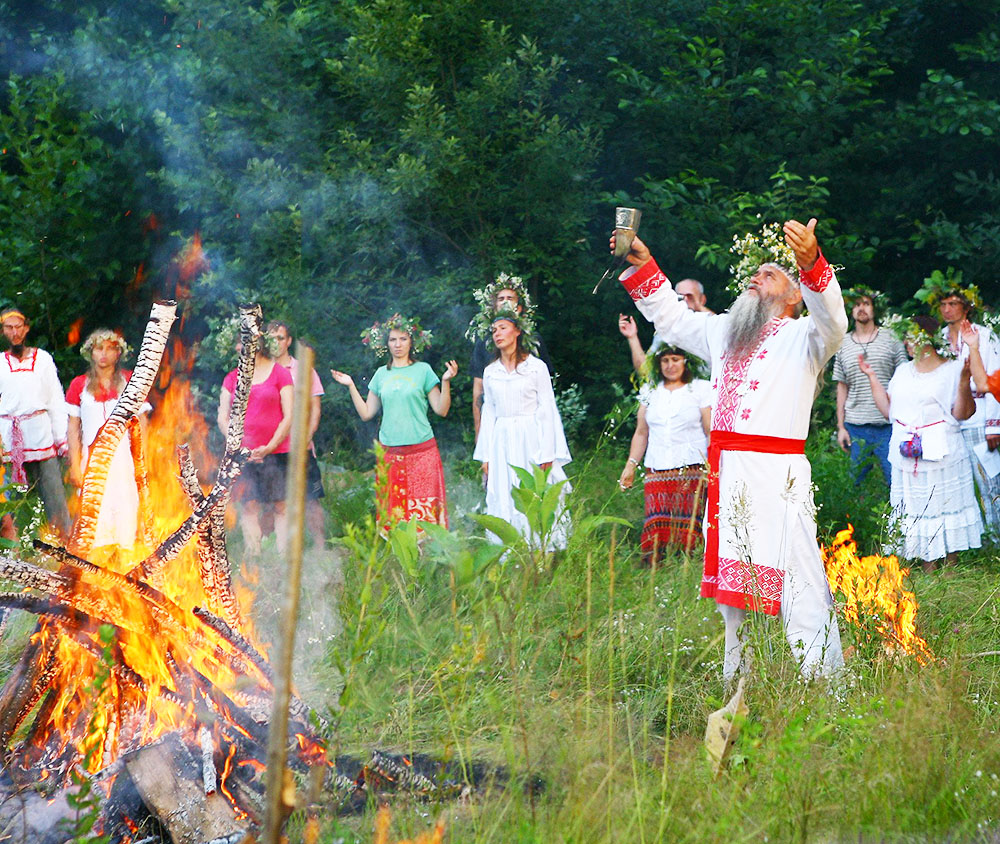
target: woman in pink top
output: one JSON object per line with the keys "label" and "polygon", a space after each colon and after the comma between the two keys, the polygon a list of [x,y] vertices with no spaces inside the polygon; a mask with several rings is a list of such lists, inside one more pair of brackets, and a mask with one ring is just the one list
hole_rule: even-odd
{"label": "woman in pink top", "polygon": [[[277,364],[268,345],[269,335],[261,335],[255,357],[254,371],[248,403],[242,446],[251,450],[251,456],[244,467],[233,495],[242,505],[241,527],[247,554],[259,555],[261,548],[260,506],[264,506],[273,511],[275,532],[279,549],[284,549],[287,537],[285,509],[285,490],[293,398],[292,378],[287,369]],[[223,435],[228,431],[230,412],[237,374],[235,369],[225,377],[221,390],[217,421]]]}

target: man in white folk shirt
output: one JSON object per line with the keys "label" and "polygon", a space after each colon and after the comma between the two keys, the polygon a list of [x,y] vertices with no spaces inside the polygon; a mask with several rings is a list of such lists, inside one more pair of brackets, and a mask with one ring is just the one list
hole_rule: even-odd
{"label": "man in white folk shirt", "polygon": [[[803,452],[818,377],[846,334],[847,318],[837,278],[818,247],[813,218],[806,226],[792,219],[782,226],[789,250],[783,263],[762,263],[727,314],[693,313],[677,295],[642,241],[636,237],[626,260],[632,265],[620,279],[642,314],[653,323],[658,335],[711,363],[714,396],[709,454],[710,473],[702,596],[715,598],[726,625],[723,679],[729,685],[744,670],[742,626],[748,610],[781,616],[786,637],[805,677],[834,675],[844,664],[836,616],[817,542],[810,465]],[[795,319],[804,301],[810,316]]]}

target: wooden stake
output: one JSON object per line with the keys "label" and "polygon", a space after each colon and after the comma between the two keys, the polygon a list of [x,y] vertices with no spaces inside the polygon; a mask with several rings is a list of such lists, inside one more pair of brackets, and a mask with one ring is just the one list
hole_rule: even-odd
{"label": "wooden stake", "polygon": [[310,439],[308,430],[314,357],[312,350],[300,343],[296,343],[297,375],[294,391],[294,406],[287,481],[286,502],[289,535],[288,568],[275,663],[275,686],[267,749],[266,794],[264,821],[260,840],[265,844],[279,844],[281,828],[288,811],[284,794],[289,706],[291,694],[291,676],[303,555],[307,451]]}

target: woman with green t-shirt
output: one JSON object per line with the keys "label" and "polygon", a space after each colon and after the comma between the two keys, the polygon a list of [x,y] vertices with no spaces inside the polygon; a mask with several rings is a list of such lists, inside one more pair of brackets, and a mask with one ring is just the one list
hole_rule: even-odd
{"label": "woman with green t-shirt", "polygon": [[331,374],[336,382],[348,387],[355,409],[362,420],[367,421],[383,411],[378,440],[382,457],[377,475],[377,516],[380,529],[385,535],[395,522],[415,519],[448,526],[445,486],[440,456],[427,415],[428,407],[441,417],[447,416],[451,404],[450,383],[458,368],[455,360],[449,361],[440,380],[428,364],[413,359],[412,355],[430,346],[431,333],[421,329],[418,320],[405,318],[396,313],[383,324],[376,323],[362,334],[363,341],[380,357],[388,353],[391,360],[376,371],[370,382],[367,399],[363,399],[350,375],[331,369]]}

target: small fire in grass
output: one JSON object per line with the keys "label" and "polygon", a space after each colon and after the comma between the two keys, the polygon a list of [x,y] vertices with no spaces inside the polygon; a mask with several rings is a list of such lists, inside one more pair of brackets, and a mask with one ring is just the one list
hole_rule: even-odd
{"label": "small fire in grass", "polygon": [[821,549],[831,592],[842,594],[844,615],[852,624],[862,626],[872,622],[884,642],[888,652],[903,652],[912,656],[923,666],[934,658],[925,640],[918,635],[916,628],[917,601],[913,592],[906,588],[904,581],[910,570],[901,566],[896,555],[885,556],[873,555],[858,557],[857,544],[853,538],[853,526],[849,525],[846,529],[839,531],[830,547]]}
{"label": "small fire in grass", "polygon": [[[387,805],[381,805],[376,815],[374,844],[393,844],[390,834],[391,812]],[[439,817],[433,829],[419,834],[413,839],[401,839],[394,844],[441,844],[444,835],[445,825],[443,817]]]}

